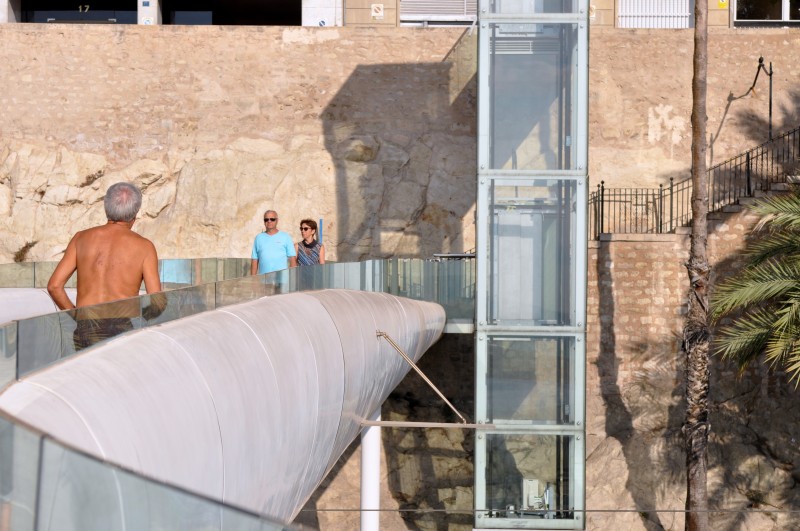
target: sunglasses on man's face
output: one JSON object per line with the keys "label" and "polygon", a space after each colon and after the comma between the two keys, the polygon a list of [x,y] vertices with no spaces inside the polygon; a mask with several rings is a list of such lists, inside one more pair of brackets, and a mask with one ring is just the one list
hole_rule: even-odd
{"label": "sunglasses on man's face", "polygon": [[277,218],[271,217],[269,218],[264,218],[264,221],[267,222],[272,222],[277,221]]}
{"label": "sunglasses on man's face", "polygon": [[300,227],[300,230],[303,231],[303,232],[313,230],[309,227]]}

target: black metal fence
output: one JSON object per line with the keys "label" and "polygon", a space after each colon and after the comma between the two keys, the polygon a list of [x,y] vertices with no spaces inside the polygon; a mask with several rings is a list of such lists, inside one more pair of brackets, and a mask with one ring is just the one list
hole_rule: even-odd
{"label": "black metal fence", "polygon": [[[674,231],[676,227],[688,225],[691,220],[691,205],[692,183],[691,178],[676,182],[671,178],[668,185],[661,185],[657,188],[606,188],[603,181],[589,197],[589,223],[590,237],[597,239],[601,233],[666,233]],[[714,166],[708,170],[708,184],[709,212],[737,203],[741,197],[752,197],[757,191],[769,191],[774,183],[786,183],[788,176],[800,173],[800,126],[733,158]]]}

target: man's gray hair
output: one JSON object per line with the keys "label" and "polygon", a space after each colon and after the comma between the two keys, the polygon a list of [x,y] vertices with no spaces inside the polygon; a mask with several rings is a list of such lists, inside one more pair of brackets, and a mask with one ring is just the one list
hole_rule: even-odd
{"label": "man's gray hair", "polygon": [[138,187],[131,183],[125,182],[120,182],[111,186],[107,191],[104,200],[104,205],[107,218],[110,221],[118,221],[129,222],[134,220],[142,204],[142,194]]}

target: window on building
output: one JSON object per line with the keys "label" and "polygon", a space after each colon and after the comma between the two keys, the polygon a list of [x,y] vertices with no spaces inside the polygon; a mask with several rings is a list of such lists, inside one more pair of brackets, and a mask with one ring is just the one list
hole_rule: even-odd
{"label": "window on building", "polygon": [[456,25],[470,25],[476,20],[477,8],[477,0],[400,0],[400,24],[404,26],[433,26]]}
{"label": "window on building", "polygon": [[618,8],[617,27],[624,28],[666,28],[677,29],[693,27],[693,18],[694,0],[655,1],[651,0],[618,0]]}
{"label": "window on building", "polygon": [[302,0],[289,0],[268,2],[260,0],[161,0],[162,24],[192,24],[235,25],[259,25],[264,26],[271,25],[300,26],[302,22]]}
{"label": "window on building", "polygon": [[137,4],[136,0],[121,1],[117,0],[83,0],[79,2],[60,0],[23,0],[21,4],[22,22],[35,23],[94,23],[137,24]]}
{"label": "window on building", "polygon": [[[162,24],[208,25],[275,25],[298,26],[302,25],[302,0],[285,0],[268,2],[261,0],[161,0]],[[35,23],[100,23],[137,24],[137,2],[142,1],[145,5],[148,0],[80,0],[81,3],[63,0],[21,0],[22,22]]]}
{"label": "window on building", "polygon": [[771,26],[800,25],[800,0],[734,0],[733,8],[735,13],[734,22],[735,26]]}

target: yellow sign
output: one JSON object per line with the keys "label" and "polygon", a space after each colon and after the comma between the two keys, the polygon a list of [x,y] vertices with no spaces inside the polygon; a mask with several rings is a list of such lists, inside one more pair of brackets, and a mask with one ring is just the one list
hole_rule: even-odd
{"label": "yellow sign", "polygon": [[723,9],[729,8],[728,7],[728,0],[718,0],[718,8]]}

